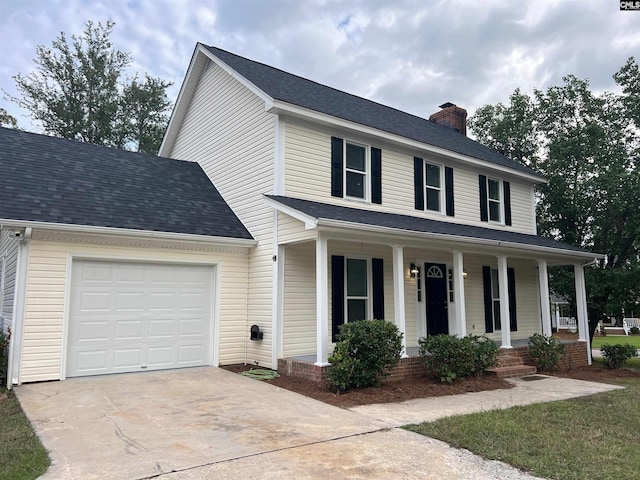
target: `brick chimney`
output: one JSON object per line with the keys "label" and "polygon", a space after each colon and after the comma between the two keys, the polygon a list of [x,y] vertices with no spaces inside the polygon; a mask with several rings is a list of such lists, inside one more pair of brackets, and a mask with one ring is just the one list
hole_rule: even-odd
{"label": "brick chimney", "polygon": [[466,136],[466,127],[467,111],[464,109],[450,102],[447,102],[439,106],[442,110],[433,114],[429,117],[429,121],[439,124],[447,126],[454,129]]}

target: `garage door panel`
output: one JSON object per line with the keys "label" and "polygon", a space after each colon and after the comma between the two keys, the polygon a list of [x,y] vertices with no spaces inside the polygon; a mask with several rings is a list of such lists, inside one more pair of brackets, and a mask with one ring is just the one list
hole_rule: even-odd
{"label": "garage door panel", "polygon": [[67,355],[67,377],[172,368],[210,364],[212,353],[212,267],[185,265],[164,265],[99,261],[74,261],[72,268],[71,293]]}

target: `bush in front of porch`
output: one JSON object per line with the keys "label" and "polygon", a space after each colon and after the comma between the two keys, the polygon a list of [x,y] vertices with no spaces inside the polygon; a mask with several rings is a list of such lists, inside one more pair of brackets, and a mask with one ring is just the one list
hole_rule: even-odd
{"label": "bush in front of porch", "polygon": [[398,365],[402,352],[402,334],[394,324],[383,320],[362,320],[341,325],[337,343],[333,353],[329,359],[331,366],[328,373],[327,383],[341,393],[351,389],[362,388],[377,385],[379,376],[384,374],[384,372]]}
{"label": "bush in front of porch", "polygon": [[462,338],[448,335],[436,335],[419,339],[420,354],[429,373],[444,383],[451,383],[458,378],[481,375],[487,369],[497,365],[499,348],[495,342],[485,336],[468,335]]}

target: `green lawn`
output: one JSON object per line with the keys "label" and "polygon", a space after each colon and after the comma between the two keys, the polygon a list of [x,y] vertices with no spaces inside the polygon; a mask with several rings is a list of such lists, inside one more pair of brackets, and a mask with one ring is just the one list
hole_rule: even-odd
{"label": "green lawn", "polygon": [[599,348],[603,345],[616,344],[629,344],[633,345],[637,348],[640,348],[640,335],[620,336],[614,336],[608,335],[606,336],[598,336],[593,338],[592,344],[592,348]]}
{"label": "green lawn", "polygon": [[468,449],[486,458],[500,460],[539,476],[553,479],[572,480],[594,479],[603,480],[640,479],[640,419],[638,399],[640,395],[640,378],[626,378],[617,380],[625,389],[570,400],[546,403],[469,415],[450,417],[435,422],[404,427],[427,436],[437,438],[455,446]]}
{"label": "green lawn", "polygon": [[49,457],[32,428],[28,420],[24,414],[16,397],[11,392],[5,399],[6,391],[0,388],[0,480],[28,480],[35,479],[46,471],[50,463]]}

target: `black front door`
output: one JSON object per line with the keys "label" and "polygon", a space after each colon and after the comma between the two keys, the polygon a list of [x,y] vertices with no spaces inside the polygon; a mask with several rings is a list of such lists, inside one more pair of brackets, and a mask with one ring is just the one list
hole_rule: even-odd
{"label": "black front door", "polygon": [[448,334],[448,313],[446,264],[425,263],[425,271],[426,311],[427,323],[427,335]]}

